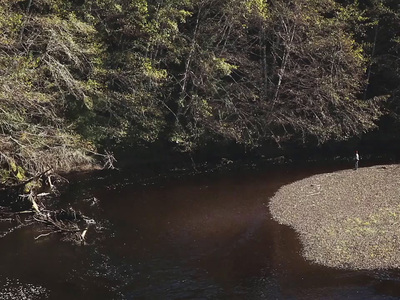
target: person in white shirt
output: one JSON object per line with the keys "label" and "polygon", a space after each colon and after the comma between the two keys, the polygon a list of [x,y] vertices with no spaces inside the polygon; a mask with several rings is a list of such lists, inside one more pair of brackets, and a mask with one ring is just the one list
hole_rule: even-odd
{"label": "person in white shirt", "polygon": [[353,169],[357,170],[358,168],[359,160],[359,156],[358,151],[355,151],[355,168]]}

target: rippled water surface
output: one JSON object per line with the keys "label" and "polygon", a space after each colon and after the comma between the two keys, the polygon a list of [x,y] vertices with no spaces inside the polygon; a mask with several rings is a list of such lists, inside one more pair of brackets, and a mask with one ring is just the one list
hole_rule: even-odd
{"label": "rippled water surface", "polygon": [[[307,166],[281,166],[257,171],[253,170],[236,171],[229,174],[214,174],[155,180],[150,184],[136,184],[137,180],[126,176],[119,178],[114,177],[94,178],[90,176],[76,178],[60,201],[59,206],[73,205],[98,221],[97,226],[88,231],[88,246],[79,246],[60,241],[56,235],[35,239],[40,233],[40,227],[28,227],[16,230],[0,240],[0,299],[398,299],[400,295],[400,273],[395,270],[369,271],[350,271],[336,270],[311,264],[301,257],[301,247],[295,234],[292,230],[273,221],[268,211],[268,201],[281,185],[316,173],[336,170],[338,166],[323,167]],[[1,224],[3,230],[7,224]]]}

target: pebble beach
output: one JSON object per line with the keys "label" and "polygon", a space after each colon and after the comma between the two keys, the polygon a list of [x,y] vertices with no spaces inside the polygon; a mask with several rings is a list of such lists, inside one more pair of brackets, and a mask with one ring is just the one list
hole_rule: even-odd
{"label": "pebble beach", "polygon": [[381,165],[376,166],[315,175],[281,187],[271,199],[269,204],[269,208],[273,218],[280,223],[291,227],[296,231],[303,246],[302,254],[307,260],[330,267],[346,269],[384,269],[400,267],[400,165]]}

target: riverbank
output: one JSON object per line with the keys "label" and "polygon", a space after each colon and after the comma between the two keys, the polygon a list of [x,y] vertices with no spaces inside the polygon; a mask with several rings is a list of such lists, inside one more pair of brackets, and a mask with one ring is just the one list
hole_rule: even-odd
{"label": "riverbank", "polygon": [[396,268],[400,267],[400,165],[382,165],[351,170],[347,170],[317,175],[283,186],[272,198],[269,205],[273,218],[280,223],[293,227],[298,233],[303,246],[303,256],[308,260],[330,267],[352,269],[369,269]]}

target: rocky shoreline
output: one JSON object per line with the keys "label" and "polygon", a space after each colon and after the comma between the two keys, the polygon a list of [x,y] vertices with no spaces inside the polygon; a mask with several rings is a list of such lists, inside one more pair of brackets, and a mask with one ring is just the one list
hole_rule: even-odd
{"label": "rocky shoreline", "polygon": [[297,232],[303,245],[303,256],[308,260],[330,267],[350,269],[371,269],[394,268],[400,267],[400,165],[382,165],[376,166],[316,175],[284,186],[272,197],[269,206],[273,218],[280,223],[293,227]]}

